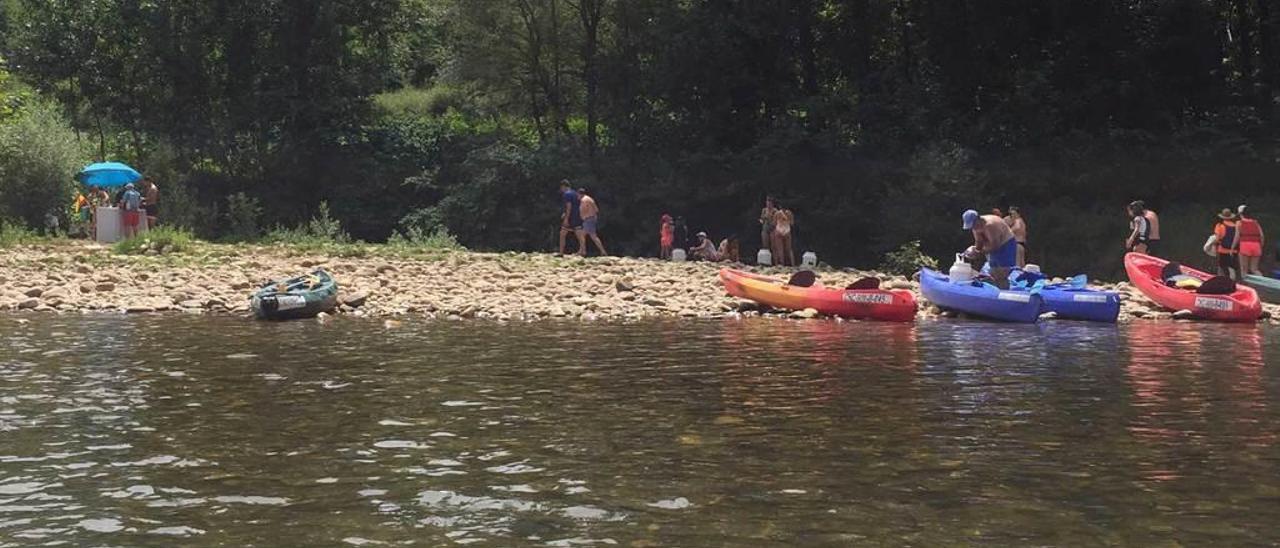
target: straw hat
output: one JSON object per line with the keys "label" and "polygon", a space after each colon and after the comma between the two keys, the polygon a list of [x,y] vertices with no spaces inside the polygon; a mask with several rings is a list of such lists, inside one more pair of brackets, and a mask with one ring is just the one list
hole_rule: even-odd
{"label": "straw hat", "polygon": [[1232,220],[1235,218],[1235,214],[1228,208],[1223,208],[1219,215],[1218,215],[1220,219],[1227,220]]}

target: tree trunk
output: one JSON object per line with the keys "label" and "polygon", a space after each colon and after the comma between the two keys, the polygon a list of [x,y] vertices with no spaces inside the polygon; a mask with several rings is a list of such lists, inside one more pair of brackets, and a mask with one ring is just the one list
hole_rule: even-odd
{"label": "tree trunk", "polygon": [[806,0],[798,4],[799,15],[799,40],[802,76],[802,88],[807,96],[812,97],[818,95],[819,89],[817,61],[816,57],[815,16],[815,8],[813,0]]}
{"label": "tree trunk", "polygon": [[586,131],[588,156],[594,170],[598,140],[597,129],[597,118],[598,66],[597,61],[598,55],[599,31],[605,0],[581,0],[576,6],[584,35],[582,48],[583,76],[585,91],[585,99]]}
{"label": "tree trunk", "polygon": [[1258,24],[1259,57],[1258,61],[1259,71],[1259,102],[1262,107],[1262,115],[1270,120],[1274,114],[1274,96],[1276,88],[1280,85],[1276,78],[1280,75],[1280,69],[1276,66],[1280,61],[1280,55],[1276,52],[1274,44],[1276,28],[1280,23],[1276,21],[1270,4],[1271,0],[1257,0],[1256,5],[1256,12]]}

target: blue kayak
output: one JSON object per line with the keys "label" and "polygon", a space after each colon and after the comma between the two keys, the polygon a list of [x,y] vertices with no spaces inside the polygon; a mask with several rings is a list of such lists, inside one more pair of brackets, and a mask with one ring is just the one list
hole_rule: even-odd
{"label": "blue kayak", "polygon": [[1043,299],[1045,311],[1054,312],[1059,319],[1064,319],[1115,323],[1120,311],[1120,297],[1118,292],[1075,287],[1065,284],[1044,286],[1039,292]]}
{"label": "blue kayak", "polygon": [[1011,291],[1001,290],[992,285],[979,282],[960,284],[952,284],[947,276],[931,269],[925,268],[920,271],[921,292],[928,301],[942,308],[989,319],[1009,322],[1030,323],[1036,322],[1045,303],[1039,294],[1028,291]]}

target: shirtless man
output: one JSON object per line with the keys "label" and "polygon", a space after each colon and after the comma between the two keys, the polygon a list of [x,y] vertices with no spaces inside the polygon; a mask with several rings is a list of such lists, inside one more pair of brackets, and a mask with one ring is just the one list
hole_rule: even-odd
{"label": "shirtless man", "polygon": [[598,249],[601,255],[608,255],[598,234],[598,222],[599,208],[593,197],[588,194],[585,188],[579,188],[577,191],[580,197],[580,212],[583,222],[583,229],[589,241],[594,242]]}
{"label": "shirtless man", "polygon": [[159,191],[157,186],[151,178],[147,177],[142,180],[143,194],[143,206],[146,211],[148,220],[147,227],[154,227],[156,224],[159,208],[158,202],[159,198]]}
{"label": "shirtless man", "polygon": [[967,210],[962,215],[964,229],[972,231],[975,243],[973,248],[976,252],[986,254],[992,277],[994,278],[997,286],[1003,289],[1008,287],[1008,278],[1011,268],[1017,264],[1017,241],[1012,231],[1004,219],[996,215],[980,215],[976,210]]}

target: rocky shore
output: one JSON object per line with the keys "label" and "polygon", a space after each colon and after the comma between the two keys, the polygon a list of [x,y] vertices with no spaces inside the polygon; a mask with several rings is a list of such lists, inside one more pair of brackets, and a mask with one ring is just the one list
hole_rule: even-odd
{"label": "rocky shore", "polygon": [[[307,253],[283,247],[226,246],[206,244],[183,254],[130,256],[113,254],[109,248],[86,243],[68,242],[54,245],[26,246],[0,250],[0,311],[59,313],[171,313],[248,315],[248,296],[260,283],[323,267],[335,276],[341,286],[341,304],[335,315],[524,321],[544,319],[634,319],[659,316],[705,318],[773,313],[725,294],[715,275],[722,265],[613,257],[582,259],[533,254],[450,251],[414,256],[375,253],[340,256]],[[1173,319],[1172,313],[1159,310],[1125,282],[1098,286],[1119,291],[1125,296],[1121,319]],[[822,268],[817,273],[824,284],[839,287],[866,276],[880,276],[885,288],[919,290],[914,280],[866,271]],[[945,315],[922,299],[921,318]],[[767,268],[751,270],[786,277],[790,270]],[[796,319],[815,316],[801,311],[775,313]],[[1280,317],[1280,308],[1267,305],[1273,323]]]}

